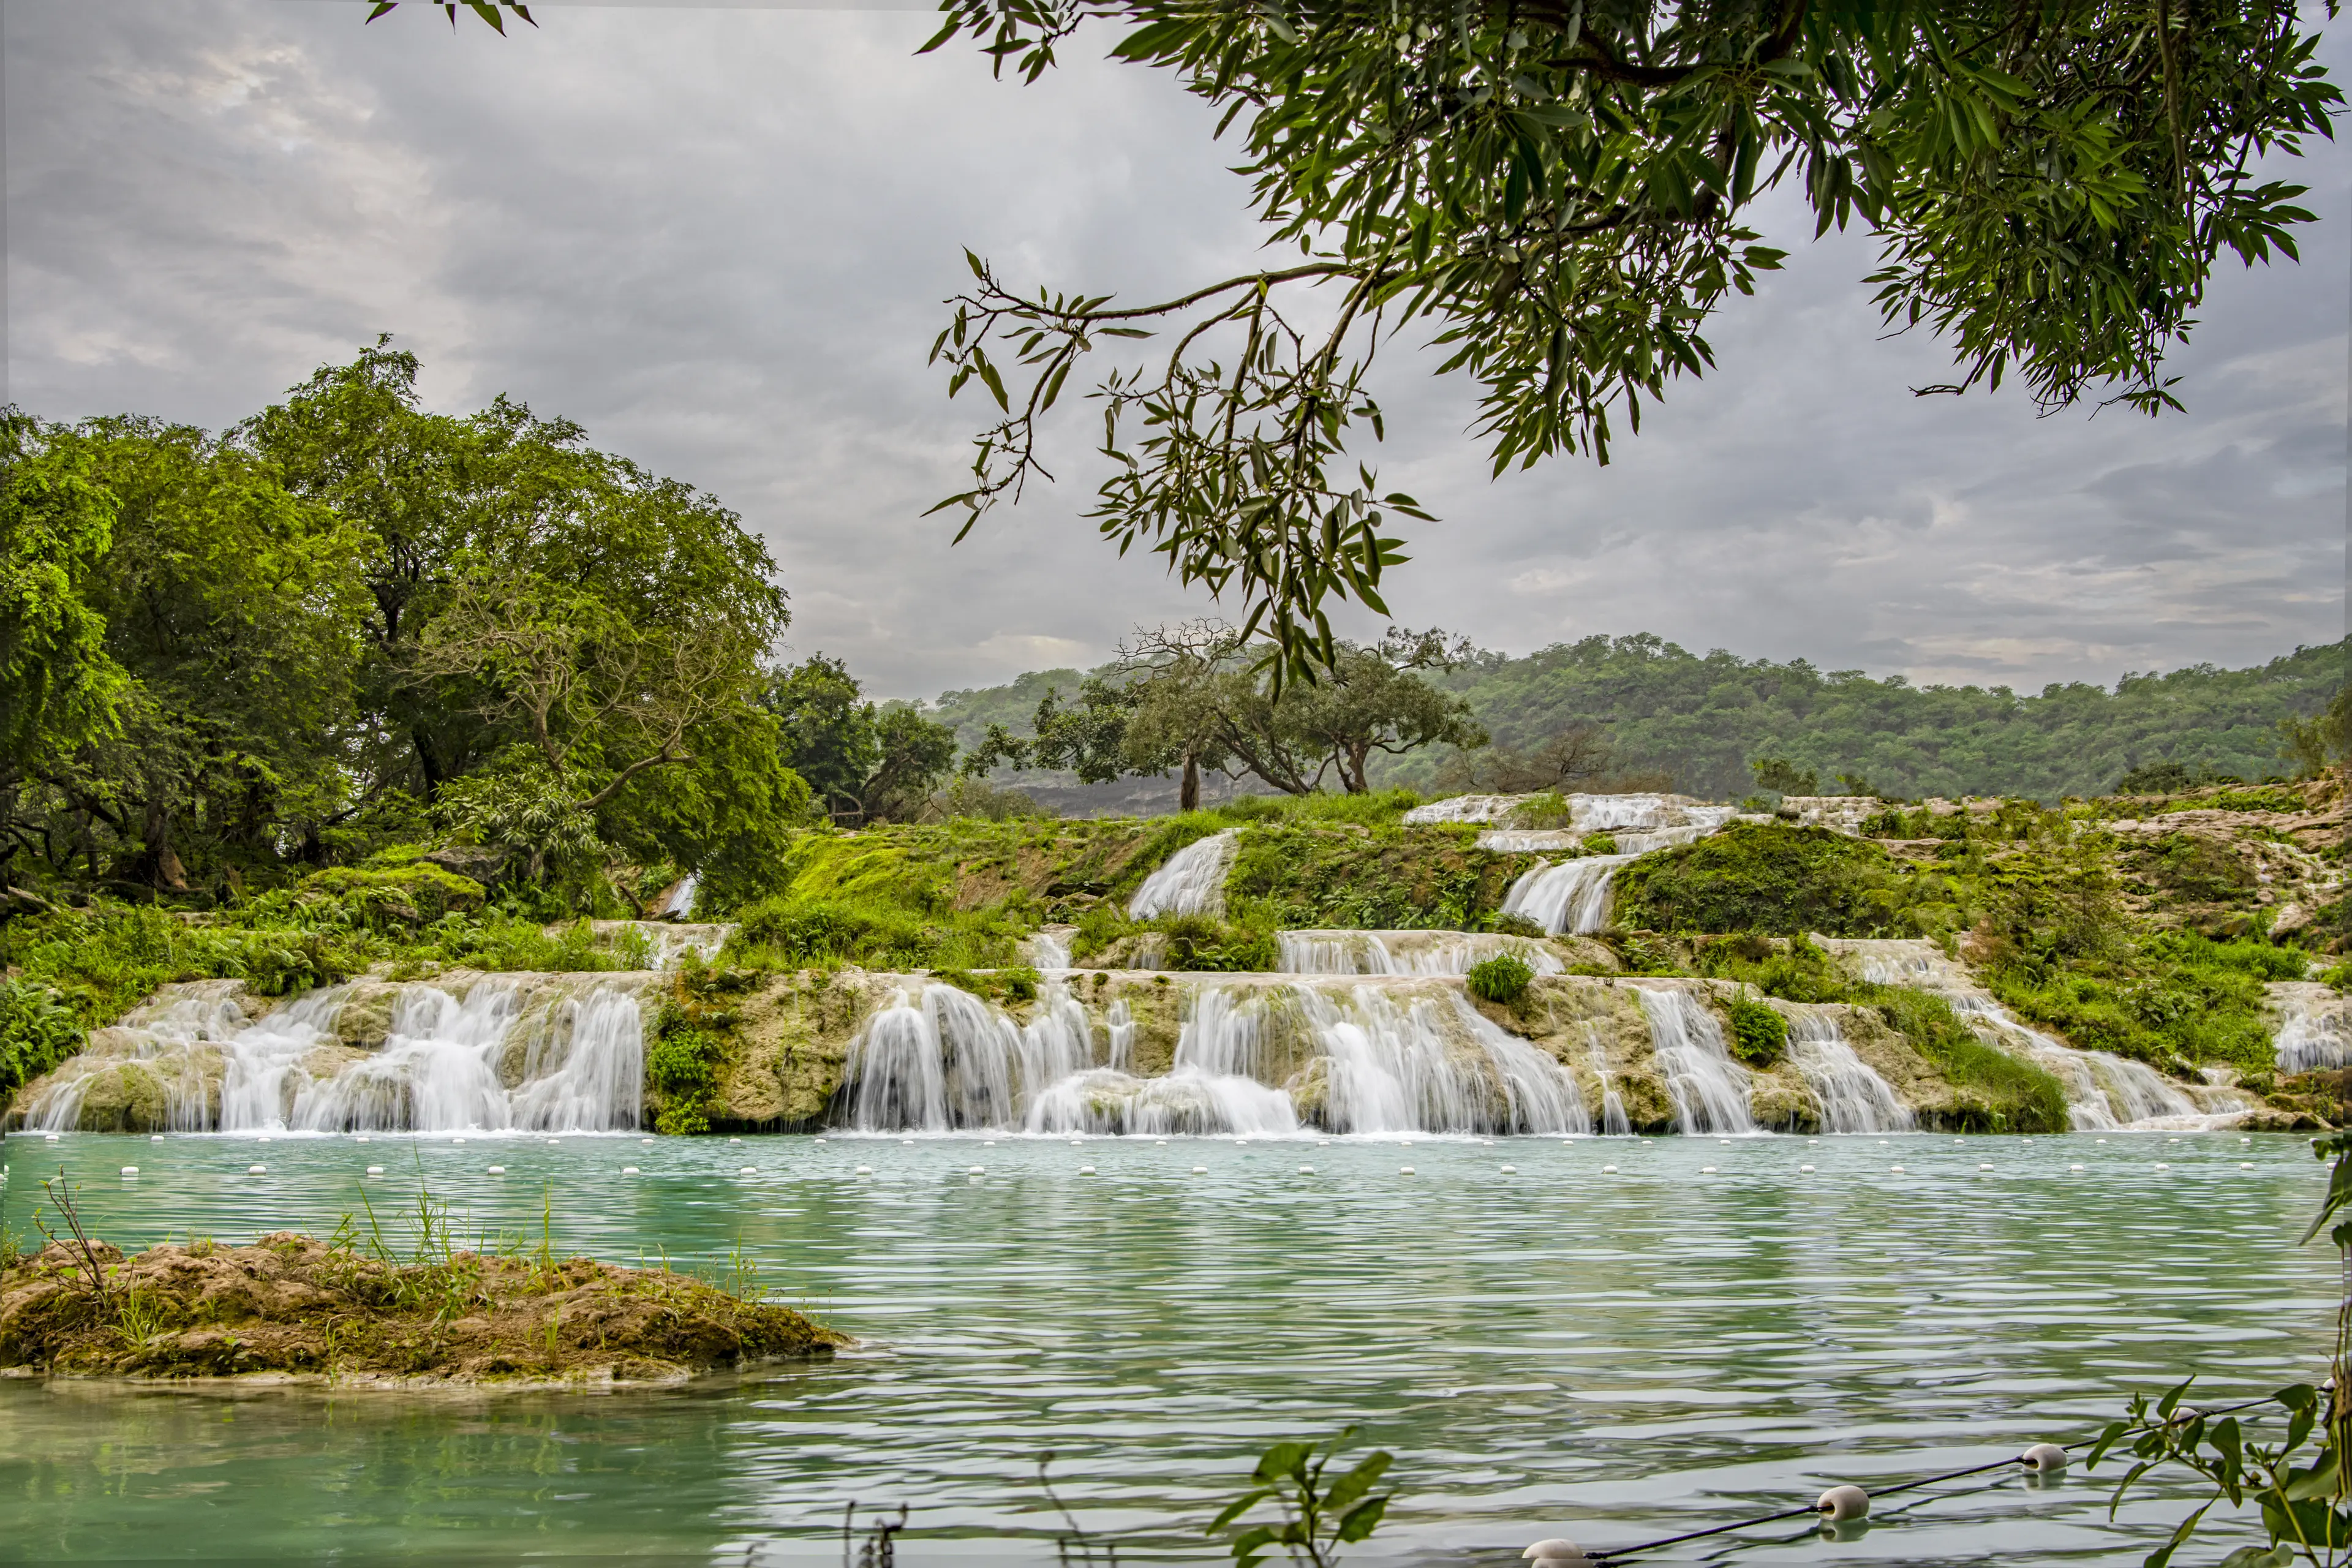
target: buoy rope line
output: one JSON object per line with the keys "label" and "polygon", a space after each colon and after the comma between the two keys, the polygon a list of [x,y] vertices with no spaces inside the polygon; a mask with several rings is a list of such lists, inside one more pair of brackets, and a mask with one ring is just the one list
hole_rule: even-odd
{"label": "buoy rope line", "polygon": [[[1564,1538],[1554,1538],[1531,1544],[1522,1555],[1539,1568],[1560,1568],[1579,1563],[1605,1563],[1754,1527],[1804,1518],[1815,1518],[1832,1522],[1866,1518],[1873,1498],[1890,1496],[2016,1467],[2044,1475],[2063,1468],[2071,1451],[2092,1447],[2101,1439],[2088,1436],[2065,1445],[2037,1443],[2018,1455],[1917,1479],[1868,1491],[1853,1484],[1832,1487],[1815,1503],[1632,1544],[1585,1549]],[[2257,1408],[2273,1403],[2267,1397],[2210,1410],[2180,1405],[2167,1421],[2127,1429],[2125,1436],[2198,1419],[2210,1419]]]}

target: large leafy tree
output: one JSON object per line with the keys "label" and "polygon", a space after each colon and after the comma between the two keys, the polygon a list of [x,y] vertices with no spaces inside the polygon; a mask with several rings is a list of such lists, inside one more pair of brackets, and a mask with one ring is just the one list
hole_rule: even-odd
{"label": "large leafy tree", "polygon": [[1406,495],[1383,493],[1353,448],[1381,432],[1366,374],[1384,337],[1412,329],[1480,387],[1479,427],[1496,470],[1570,451],[1601,459],[1673,380],[1709,367],[1708,317],[1781,260],[1748,219],[1766,191],[1793,185],[1822,231],[1859,222],[1878,237],[1882,262],[1867,281],[1890,328],[1927,327],[1951,345],[1959,371],[1944,393],[2021,378],[2044,410],[2093,399],[2155,412],[2179,403],[2163,356],[2187,334],[2215,265],[2294,256],[2303,186],[2258,177],[2257,162],[2328,132],[2339,101],[2289,0],[946,0],[947,23],[927,49],[969,36],[1007,69],[1034,80],[1081,27],[1110,26],[1115,58],[1166,70],[1221,110],[1279,261],[1144,303],[1010,282],[982,258],[934,349],[953,393],[977,382],[1002,416],[979,436],[971,487],[941,503],[974,520],[1043,476],[1041,423],[1087,355],[1125,350],[1095,383],[1110,468],[1091,513],[1122,552],[1139,543],[1163,553],[1183,579],[1234,594],[1301,673],[1338,658],[1326,605],[1350,597],[1380,610],[1382,571],[1402,560],[1395,519],[1427,517]]}

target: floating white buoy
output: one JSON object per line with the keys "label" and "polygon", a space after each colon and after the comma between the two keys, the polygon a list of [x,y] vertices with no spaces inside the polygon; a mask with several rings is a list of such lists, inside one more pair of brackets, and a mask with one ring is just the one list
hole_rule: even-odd
{"label": "floating white buoy", "polygon": [[862,1165],[856,1167],[855,1174],[866,1175],[873,1173],[870,1166]]}
{"label": "floating white buoy", "polygon": [[505,1173],[505,1168],[500,1165],[491,1165],[487,1168],[487,1173],[497,1175],[501,1175]]}
{"label": "floating white buoy", "polygon": [[355,1136],[355,1142],[361,1143],[366,1143],[372,1141],[368,1134],[360,1134]]}
{"label": "floating white buoy", "polygon": [[2095,1143],[2103,1145],[2107,1143],[2107,1140],[2104,1138],[2095,1140]]}
{"label": "floating white buoy", "polygon": [[462,1145],[466,1143],[467,1140],[462,1137],[455,1137],[451,1141],[454,1145]]}
{"label": "floating white buoy", "polygon": [[1412,1146],[1412,1140],[1408,1138],[1401,1141],[1401,1147],[1409,1148]]}
{"label": "floating white buoy", "polygon": [[[730,1137],[729,1142],[730,1145],[740,1144],[743,1141],[739,1137]],[[555,1140],[548,1140],[551,1144],[556,1142]]]}
{"label": "floating white buoy", "polygon": [[2158,1170],[2166,1170],[2169,1169],[2168,1163],[2163,1162],[2157,1162],[2153,1167]]}
{"label": "floating white buoy", "polygon": [[901,1139],[902,1146],[912,1146],[915,1141],[910,1139]]}
{"label": "floating white buoy", "polygon": [[824,1144],[829,1141],[823,1136],[819,1136],[814,1139],[814,1142],[819,1145]]}
{"label": "floating white buoy", "polygon": [[134,1165],[127,1165],[121,1168],[120,1174],[124,1177],[134,1178],[139,1174],[139,1168]]}
{"label": "floating white buoy", "polygon": [[45,1134],[45,1142],[59,1142],[59,1135],[54,1133]]}
{"label": "floating white buoy", "polygon": [[1888,1146],[1888,1141],[1885,1140],[1878,1140],[1878,1146],[1884,1147]]}
{"label": "floating white buoy", "polygon": [[377,1176],[383,1174],[384,1167],[378,1165],[371,1165],[366,1168],[365,1173],[370,1176]]}
{"label": "floating white buoy", "polygon": [[1326,1147],[1329,1146],[1329,1139],[1318,1139],[1317,1142],[1317,1147]]}
{"label": "floating white buoy", "polygon": [[983,1147],[987,1147],[992,1148],[995,1146],[994,1141],[990,1140],[988,1141],[983,1141]]}
{"label": "floating white buoy", "polygon": [[1298,1168],[1298,1173],[1305,1174],[1315,1174],[1315,1167],[1310,1164],[1301,1164]]}
{"label": "floating white buoy", "polygon": [[1080,1166],[1078,1174],[1090,1175],[1096,1174],[1096,1167],[1089,1164]]}
{"label": "floating white buoy", "polygon": [[2070,1172],[2083,1172],[2087,1168],[2082,1163],[2074,1163],[2069,1166]]}
{"label": "floating white buoy", "polygon": [[2241,1141],[2242,1143],[2251,1143],[2252,1141],[2251,1137],[2247,1137],[2242,1136]]}
{"label": "floating white buoy", "polygon": [[262,1135],[257,1140],[258,1142],[265,1143],[268,1143],[273,1141],[268,1135]]}
{"label": "floating white buoy", "polygon": [[2250,1170],[2254,1168],[2253,1163],[2248,1162],[2241,1162],[2238,1168]]}
{"label": "floating white buoy", "polygon": [[[545,1141],[548,1146],[553,1147],[560,1146],[560,1140],[551,1138]],[[730,1141],[740,1142],[740,1139]]]}
{"label": "floating white buoy", "polygon": [[1195,1165],[1192,1170],[1192,1173],[1198,1174],[1207,1173],[1207,1167],[1200,1165]]}
{"label": "floating white buoy", "polygon": [[1980,1163],[1978,1166],[1979,1171],[1990,1171],[1995,1168],[1990,1163]]}
{"label": "floating white buoy", "polygon": [[1565,1538],[1550,1538],[1532,1544],[1523,1552],[1523,1559],[1541,1566],[1545,1564],[1583,1563],[1590,1561],[1585,1552],[1574,1542]]}
{"label": "floating white buoy", "polygon": [[1505,1164],[1499,1167],[1499,1173],[1507,1175],[1517,1173],[1515,1165]]}
{"label": "floating white buoy", "polygon": [[256,1174],[266,1173],[267,1169],[266,1165],[257,1163],[248,1166],[247,1173]]}
{"label": "floating white buoy", "polygon": [[1890,1165],[1890,1173],[1905,1173],[1905,1167],[1899,1164]]}
{"label": "floating white buoy", "polygon": [[1870,1500],[1866,1491],[1857,1486],[1843,1485],[1826,1490],[1816,1502],[1816,1510],[1833,1522],[1867,1517]]}
{"label": "floating white buoy", "polygon": [[640,1139],[641,1146],[652,1146],[656,1140],[649,1138]]}
{"label": "floating white buoy", "polygon": [[1801,1164],[1799,1168],[1801,1173],[1810,1173],[1815,1172],[1815,1167],[1811,1164],[1809,1163],[1805,1164]]}
{"label": "floating white buoy", "polygon": [[1618,1168],[1612,1164],[1605,1164],[1602,1168],[1603,1173],[1616,1173]]}
{"label": "floating white buoy", "polygon": [[2168,1142],[2177,1144],[2182,1141],[2176,1137],[2168,1139]]}
{"label": "floating white buoy", "polygon": [[1076,1147],[1080,1146],[1082,1142],[1082,1139],[1074,1137],[1069,1140],[1070,1146]]}
{"label": "floating white buoy", "polygon": [[984,1167],[977,1164],[968,1167],[967,1174],[979,1175],[984,1174]]}
{"label": "floating white buoy", "polygon": [[151,1135],[151,1142],[161,1142],[165,1141],[163,1135]]}
{"label": "floating white buoy", "polygon": [[1400,1167],[1399,1172],[1400,1174],[1410,1175],[1414,1173],[1414,1168],[1411,1165],[1404,1165]]}
{"label": "floating white buoy", "polygon": [[1155,1140],[1156,1146],[1167,1146],[1169,1141],[1163,1138]]}
{"label": "floating white buoy", "polygon": [[2059,1446],[2044,1442],[2036,1444],[2027,1448],[2019,1458],[2019,1462],[2030,1469],[2045,1473],[2063,1468],[2068,1465],[2067,1450]]}
{"label": "floating white buoy", "polygon": [[1717,1167],[1711,1165],[1706,1165],[1700,1168],[1700,1173],[1717,1173]]}
{"label": "floating white buoy", "polygon": [[1234,1142],[1236,1147],[1245,1147],[1247,1144],[1247,1140],[1244,1139],[1236,1139]]}
{"label": "floating white buoy", "polygon": [[631,1165],[622,1167],[622,1174],[635,1174],[640,1173],[638,1167]]}
{"label": "floating white buoy", "polygon": [[740,1168],[739,1173],[747,1175],[758,1173],[758,1167],[748,1165]]}

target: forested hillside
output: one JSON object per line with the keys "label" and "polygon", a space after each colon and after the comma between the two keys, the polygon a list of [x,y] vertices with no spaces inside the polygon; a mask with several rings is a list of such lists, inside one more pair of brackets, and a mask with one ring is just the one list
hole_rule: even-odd
{"label": "forested hillside", "polygon": [[[2021,795],[2047,799],[2106,792],[2128,771],[2170,762],[2191,776],[2232,775],[2252,781],[2291,770],[2281,759],[2280,721],[2318,714],[2344,678],[2344,645],[2305,647],[2252,669],[2194,666],[2162,674],[2125,674],[2112,689],[2084,683],[2053,684],[2031,696],[2000,687],[1915,687],[1906,680],[1712,652],[1702,658],[1654,636],[1592,637],[1520,658],[1478,652],[1450,670],[1427,672],[1433,684],[1464,696],[1497,746],[1528,750],[1578,724],[1597,725],[1609,743],[1611,770],[1621,774],[1664,774],[1677,791],[1735,799],[1753,789],[1752,761],[1779,757],[1829,782],[1849,773],[1892,795]],[[1009,686],[945,693],[932,711],[971,746],[992,721],[1021,729],[1049,685],[1071,695],[1083,677],[1076,670],[1025,674]],[[1435,749],[1385,763],[1378,783],[1428,787],[1451,759]],[[1079,805],[1075,781],[1032,773],[1019,783],[1068,808]],[[1138,780],[1103,788],[1132,795]]]}

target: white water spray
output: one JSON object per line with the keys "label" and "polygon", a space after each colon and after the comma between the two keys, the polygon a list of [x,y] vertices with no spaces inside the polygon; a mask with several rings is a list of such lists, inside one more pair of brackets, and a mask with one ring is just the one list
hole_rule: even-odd
{"label": "white water spray", "polygon": [[1226,829],[1181,847],[1145,879],[1131,900],[1128,913],[1134,920],[1148,920],[1162,914],[1220,914],[1223,908],[1223,886],[1239,829]]}

